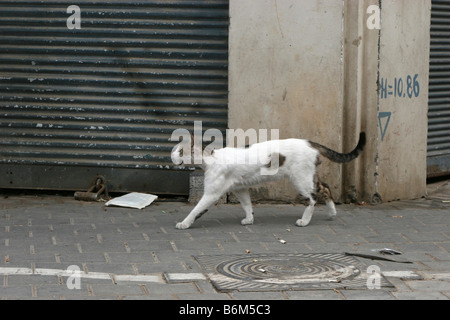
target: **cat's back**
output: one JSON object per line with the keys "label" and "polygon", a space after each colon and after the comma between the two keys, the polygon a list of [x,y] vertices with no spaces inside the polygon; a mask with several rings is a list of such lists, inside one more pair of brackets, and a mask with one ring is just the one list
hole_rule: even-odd
{"label": "cat's back", "polygon": [[312,148],[308,140],[291,138],[289,139],[273,140],[252,145],[250,148],[250,152],[255,152],[260,154],[265,153],[273,154],[274,153],[278,153],[286,158],[286,164],[290,164],[302,162],[311,163],[315,163],[318,153],[316,149]]}
{"label": "cat's back", "polygon": [[291,138],[290,139],[272,140],[255,144],[249,148],[262,149],[269,149],[278,150],[281,152],[288,152],[286,153],[295,152],[299,152],[310,151],[315,150],[311,146],[308,140]]}
{"label": "cat's back", "polygon": [[214,151],[216,158],[220,158],[228,162],[229,159],[236,159],[242,157],[247,157],[252,154],[262,156],[265,154],[279,153],[284,156],[290,159],[294,159],[297,161],[309,158],[314,161],[319,153],[316,149],[312,148],[308,140],[291,138],[289,139],[273,140],[257,143],[245,148],[238,148],[228,147]]}

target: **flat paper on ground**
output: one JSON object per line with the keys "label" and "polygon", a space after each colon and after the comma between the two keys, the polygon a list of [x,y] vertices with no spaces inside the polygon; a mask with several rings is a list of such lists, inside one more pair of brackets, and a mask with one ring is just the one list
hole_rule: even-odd
{"label": "flat paper on ground", "polygon": [[105,203],[106,206],[112,206],[110,205],[116,206],[127,207],[141,209],[149,205],[158,198],[156,195],[140,193],[133,192],[120,197],[115,198]]}

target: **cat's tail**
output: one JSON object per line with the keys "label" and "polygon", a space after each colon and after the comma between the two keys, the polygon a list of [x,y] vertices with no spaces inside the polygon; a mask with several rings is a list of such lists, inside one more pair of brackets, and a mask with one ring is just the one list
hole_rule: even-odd
{"label": "cat's tail", "polygon": [[332,161],[338,163],[344,163],[349,162],[355,159],[360,155],[363,150],[366,143],[366,137],[365,132],[361,132],[359,136],[359,141],[357,145],[354,150],[347,154],[337,152],[317,143],[309,141],[310,145],[314,148],[319,151],[319,153],[327,158]]}

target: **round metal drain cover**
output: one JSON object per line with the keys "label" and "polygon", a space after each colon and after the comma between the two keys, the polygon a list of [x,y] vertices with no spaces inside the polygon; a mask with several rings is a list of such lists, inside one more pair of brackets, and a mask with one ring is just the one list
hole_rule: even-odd
{"label": "round metal drain cover", "polygon": [[345,279],[351,279],[359,274],[360,272],[356,265],[347,259],[341,259],[342,255],[316,255],[305,255],[267,256],[241,257],[220,263],[217,267],[217,272],[225,276],[240,280],[279,284],[313,283],[322,282],[340,282]]}
{"label": "round metal drain cover", "polygon": [[[263,291],[329,289],[367,289],[367,280],[369,275],[366,271],[366,267],[353,257],[342,254],[317,253],[297,254],[285,254],[229,255],[203,255],[194,257],[199,263],[217,290],[225,292],[230,291]],[[382,287],[392,287],[392,285],[380,275]]]}

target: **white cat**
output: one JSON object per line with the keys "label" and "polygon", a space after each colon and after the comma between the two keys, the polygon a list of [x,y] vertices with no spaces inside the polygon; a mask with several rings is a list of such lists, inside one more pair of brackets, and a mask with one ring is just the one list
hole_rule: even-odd
{"label": "white cat", "polygon": [[355,149],[347,154],[342,154],[316,143],[301,139],[274,140],[255,144],[247,148],[226,148],[214,150],[210,152],[204,152],[196,147],[192,137],[189,142],[183,141],[174,147],[171,157],[174,164],[179,165],[190,163],[195,154],[203,154],[203,160],[201,165],[205,172],[204,176],[204,193],[200,201],[183,221],[176,224],[176,229],[187,229],[227,192],[233,192],[241,203],[245,213],[245,218],[241,221],[242,225],[253,224],[253,212],[248,187],[261,183],[276,180],[288,177],[298,192],[309,199],[309,204],[306,208],[301,219],[296,220],[296,226],[307,226],[311,219],[316,201],[315,191],[323,194],[328,208],[328,213],[331,219],[336,216],[336,211],[329,187],[316,178],[316,168],[320,163],[319,155],[322,155],[334,162],[345,163],[357,158],[364,148],[366,141],[365,132],[360,132],[359,141]]}

